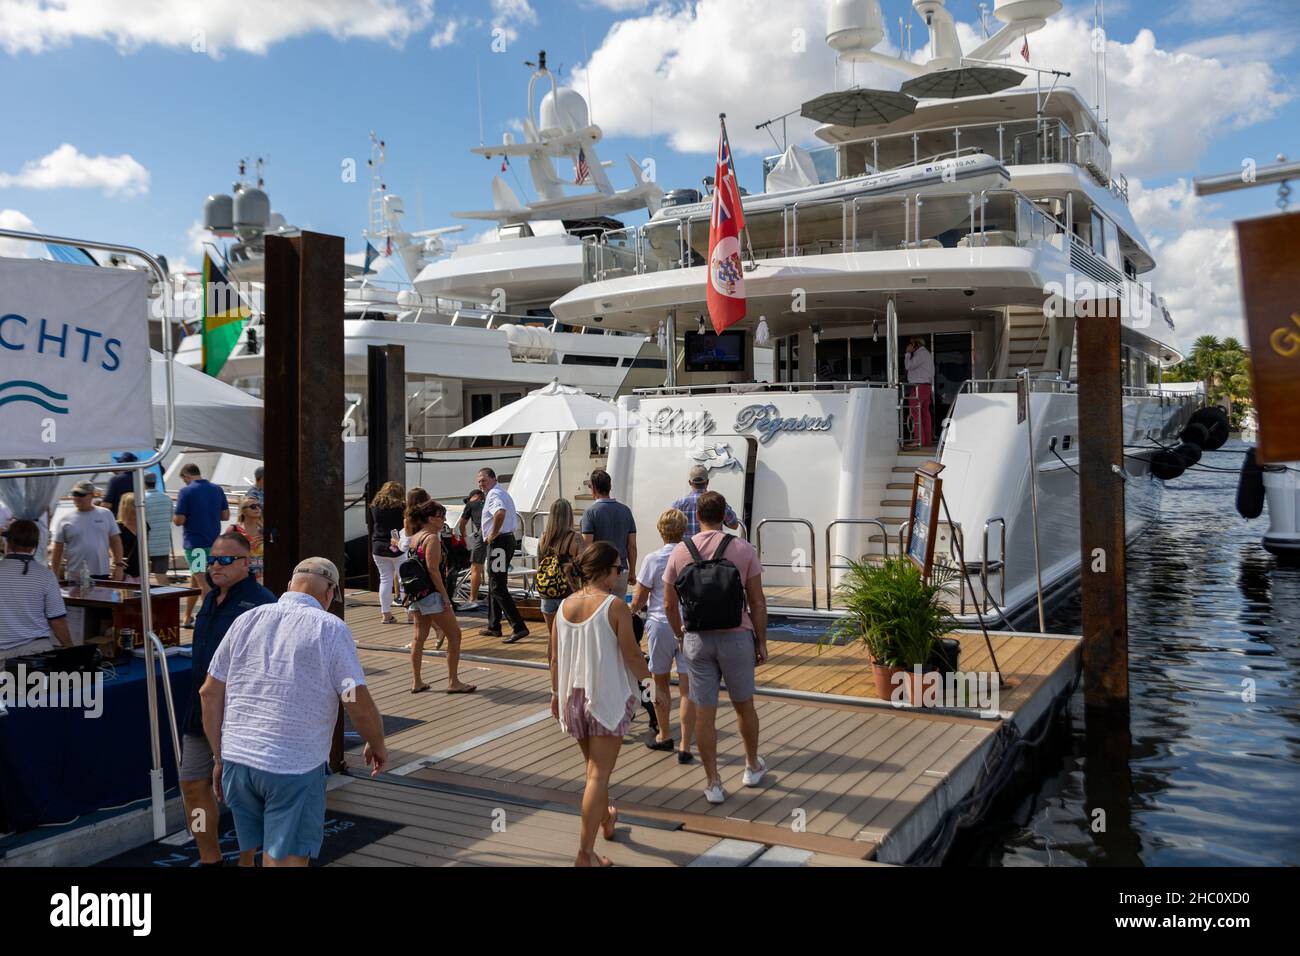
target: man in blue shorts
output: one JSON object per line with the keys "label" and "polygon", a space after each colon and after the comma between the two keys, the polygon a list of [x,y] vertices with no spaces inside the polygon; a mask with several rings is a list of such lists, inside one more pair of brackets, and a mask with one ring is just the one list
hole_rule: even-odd
{"label": "man in blue shorts", "polygon": [[183,528],[183,546],[187,563],[191,572],[191,586],[199,589],[200,595],[187,597],[183,627],[192,627],[194,607],[197,600],[206,596],[209,589],[207,573],[212,544],[221,532],[221,523],[230,519],[230,511],[224,491],[218,486],[203,478],[197,465],[190,463],[182,467],[181,476],[184,486],[178,494],[173,522]]}

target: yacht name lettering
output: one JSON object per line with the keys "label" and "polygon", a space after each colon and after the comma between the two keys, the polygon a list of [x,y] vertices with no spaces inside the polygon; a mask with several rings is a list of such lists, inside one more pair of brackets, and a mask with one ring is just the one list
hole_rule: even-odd
{"label": "yacht name lettering", "polygon": [[657,435],[674,434],[686,434],[698,436],[710,433],[715,429],[716,424],[711,414],[705,410],[691,414],[680,408],[660,408],[650,419],[647,426],[648,433]]}
{"label": "yacht name lettering", "polygon": [[778,408],[771,404],[746,406],[738,412],[735,425],[735,431],[740,432],[751,429],[759,434],[760,444],[768,444],[779,432],[830,431],[833,420],[833,414],[828,414],[824,418],[806,415],[798,417],[780,417]]}
{"label": "yacht name lettering", "polygon": [[0,314],[0,347],[12,351],[23,351],[30,346],[39,354],[57,354],[59,358],[78,358],[83,365],[91,362],[92,342],[97,339],[105,339],[101,342],[95,342],[95,359],[103,370],[110,372],[118,370],[121,365],[120,350],[122,346],[121,340],[114,337],[105,338],[103,332],[78,326],[70,327],[68,323],[56,324],[42,318],[37,322],[17,313]]}

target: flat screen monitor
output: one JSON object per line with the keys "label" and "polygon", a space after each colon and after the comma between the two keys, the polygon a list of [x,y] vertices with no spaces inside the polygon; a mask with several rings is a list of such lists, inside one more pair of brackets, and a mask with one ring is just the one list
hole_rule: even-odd
{"label": "flat screen monitor", "polygon": [[725,331],[721,333],[707,332],[686,332],[684,338],[684,369],[688,372],[739,372],[745,369],[745,335],[744,331]]}

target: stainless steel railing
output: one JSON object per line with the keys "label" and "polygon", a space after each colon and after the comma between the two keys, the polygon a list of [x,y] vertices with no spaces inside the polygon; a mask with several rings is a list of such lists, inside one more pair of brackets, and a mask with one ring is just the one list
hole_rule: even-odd
{"label": "stainless steel railing", "polygon": [[811,577],[810,590],[812,611],[818,610],[816,575],[816,538],[814,526],[809,520],[798,518],[763,518],[758,524],[755,531],[756,541],[755,546],[762,567],[777,567],[800,572],[802,566],[792,561],[790,564],[767,563],[762,561],[762,534],[764,526],[770,524],[797,524],[807,528],[810,542],[810,558],[807,568]]}
{"label": "stainless steel railing", "polygon": [[827,524],[825,533],[826,553],[826,610],[833,610],[833,570],[849,570],[849,565],[833,562],[833,555],[831,543],[831,533],[833,528],[838,525],[873,525],[880,529],[881,535],[883,556],[887,558],[889,553],[889,535],[884,522],[878,519],[862,518],[838,518]]}

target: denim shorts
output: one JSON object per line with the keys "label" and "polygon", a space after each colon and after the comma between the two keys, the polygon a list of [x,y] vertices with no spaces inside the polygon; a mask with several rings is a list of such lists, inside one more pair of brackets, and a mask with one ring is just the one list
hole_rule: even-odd
{"label": "denim shorts", "polygon": [[236,763],[224,763],[222,785],[225,801],[232,811],[240,852],[261,849],[277,861],[292,856],[318,857],[324,836],[327,767],[324,763],[315,769],[301,774],[277,774]]}
{"label": "denim shorts", "polygon": [[540,608],[543,613],[551,615],[557,614],[564,598],[556,598],[540,597]]}
{"label": "denim shorts", "polygon": [[425,597],[417,601],[412,604],[412,609],[424,615],[432,615],[441,613],[445,608],[440,592],[434,591]]}

